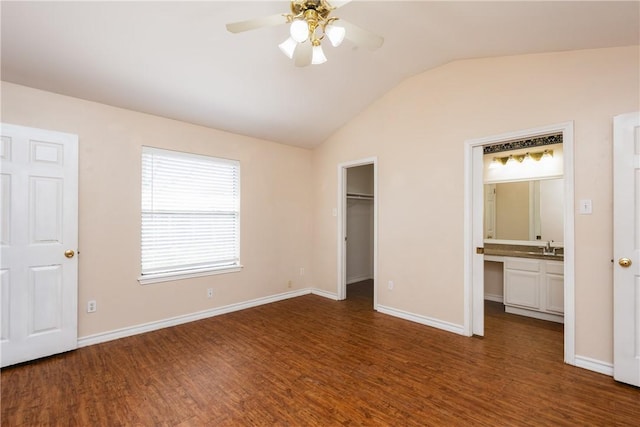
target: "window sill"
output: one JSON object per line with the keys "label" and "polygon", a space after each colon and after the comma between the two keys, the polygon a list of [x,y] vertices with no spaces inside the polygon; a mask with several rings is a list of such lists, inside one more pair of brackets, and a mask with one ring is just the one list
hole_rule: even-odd
{"label": "window sill", "polygon": [[142,285],[171,281],[207,276],[214,275],[238,272],[242,270],[243,266],[239,265],[240,266],[227,267],[212,269],[188,270],[190,271],[149,274],[139,277],[138,282]]}

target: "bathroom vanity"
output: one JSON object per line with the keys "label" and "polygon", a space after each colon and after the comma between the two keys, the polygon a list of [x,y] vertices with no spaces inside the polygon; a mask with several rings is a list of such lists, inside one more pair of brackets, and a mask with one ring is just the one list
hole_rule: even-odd
{"label": "bathroom vanity", "polygon": [[564,256],[562,247],[546,248],[542,246],[509,244],[485,243],[485,261],[501,262],[503,266],[503,301],[506,312],[562,323],[564,322]]}

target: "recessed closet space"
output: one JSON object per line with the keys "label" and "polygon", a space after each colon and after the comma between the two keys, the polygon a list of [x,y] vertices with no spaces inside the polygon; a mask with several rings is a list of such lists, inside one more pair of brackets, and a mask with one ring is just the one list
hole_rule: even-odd
{"label": "recessed closet space", "polygon": [[346,269],[347,299],[357,291],[359,295],[363,290],[373,296],[374,257],[374,164],[364,165],[347,168],[346,197]]}

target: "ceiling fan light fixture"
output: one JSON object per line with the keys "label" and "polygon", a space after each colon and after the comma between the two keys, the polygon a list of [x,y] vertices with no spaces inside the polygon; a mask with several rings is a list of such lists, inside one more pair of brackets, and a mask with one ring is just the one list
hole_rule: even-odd
{"label": "ceiling fan light fixture", "polygon": [[312,60],[311,64],[316,65],[321,64],[327,61],[327,59],[324,53],[321,45],[320,45],[313,46]]}
{"label": "ceiling fan light fixture", "polygon": [[331,24],[325,28],[325,33],[331,42],[332,46],[337,47],[343,42],[346,34],[346,28],[338,26]]}
{"label": "ceiling fan light fixture", "polygon": [[373,50],[382,46],[384,39],[379,36],[339,18],[331,15],[332,11],[350,1],[338,1],[335,7],[331,5],[329,0],[290,0],[290,13],[275,15],[226,24],[227,30],[232,33],[239,33],[263,27],[269,27],[287,23],[290,37],[278,45],[279,49],[289,58],[294,60],[294,64],[298,67],[305,67],[312,64],[321,64],[328,61],[321,46],[322,41],[327,39],[334,48],[340,46],[348,34],[349,40],[359,46],[363,46]]}
{"label": "ceiling fan light fixture", "polygon": [[291,23],[290,30],[290,34],[292,39],[297,42],[301,43],[305,41],[309,38],[309,28],[307,22],[304,20],[295,20]]}
{"label": "ceiling fan light fixture", "polygon": [[279,45],[280,50],[290,59],[292,59],[294,54],[295,49],[297,45],[297,43],[293,38],[289,37],[289,38],[280,44]]}

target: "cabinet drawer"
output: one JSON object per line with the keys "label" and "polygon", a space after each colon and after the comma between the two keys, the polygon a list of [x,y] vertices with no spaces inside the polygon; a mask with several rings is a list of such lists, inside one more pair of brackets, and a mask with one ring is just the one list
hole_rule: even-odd
{"label": "cabinet drawer", "polygon": [[563,275],[564,271],[564,263],[555,261],[547,261],[546,264],[546,271],[547,273]]}
{"label": "cabinet drawer", "polygon": [[505,258],[505,269],[538,272],[540,271],[540,260],[535,260],[519,258]]}

